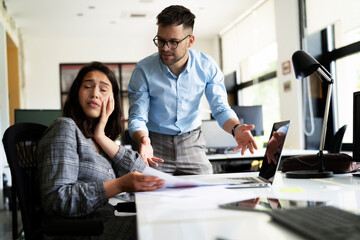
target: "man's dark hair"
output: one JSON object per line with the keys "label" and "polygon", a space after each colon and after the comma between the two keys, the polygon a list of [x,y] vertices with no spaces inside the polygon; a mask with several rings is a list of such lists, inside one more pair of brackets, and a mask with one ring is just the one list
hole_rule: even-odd
{"label": "man's dark hair", "polygon": [[119,87],[118,83],[114,74],[105,64],[98,62],[91,62],[91,63],[81,68],[72,85],[68,94],[66,101],[64,105],[63,114],[64,117],[68,117],[73,119],[84,135],[85,137],[89,138],[93,137],[93,133],[97,124],[100,119],[93,120],[88,118],[85,114],[79,102],[78,96],[79,90],[83,80],[87,73],[94,71],[99,71],[105,74],[111,83],[113,92],[114,102],[114,109],[112,113],[109,117],[108,121],[105,128],[105,135],[109,137],[110,139],[115,140],[122,134],[124,130],[123,115],[123,111],[121,107],[120,100],[120,95]]}
{"label": "man's dark hair", "polygon": [[186,29],[191,28],[193,31],[195,15],[187,8],[183,6],[179,5],[173,5],[164,9],[157,17],[157,25],[162,26],[169,26],[174,24],[179,25],[183,24],[185,30]]}

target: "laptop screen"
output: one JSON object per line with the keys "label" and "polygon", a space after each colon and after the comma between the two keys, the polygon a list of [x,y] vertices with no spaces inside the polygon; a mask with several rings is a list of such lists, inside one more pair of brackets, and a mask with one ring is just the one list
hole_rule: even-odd
{"label": "laptop screen", "polygon": [[[259,176],[271,181],[271,178],[273,178],[278,168],[282,150],[288,130],[290,123],[290,121],[284,121],[280,122],[277,122],[273,124],[273,126],[267,146],[264,158],[263,157],[262,167],[261,165]],[[277,163],[276,164],[272,161],[268,164],[268,159],[266,155],[266,152],[273,152],[274,159],[275,159]],[[275,136],[274,132],[276,132]]]}

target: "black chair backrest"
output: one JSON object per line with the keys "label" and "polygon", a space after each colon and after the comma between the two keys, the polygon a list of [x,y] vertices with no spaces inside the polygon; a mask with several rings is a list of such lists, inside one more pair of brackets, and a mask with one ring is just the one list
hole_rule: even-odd
{"label": "black chair backrest", "polygon": [[47,127],[43,125],[35,123],[18,123],[11,126],[5,131],[3,138],[3,143],[7,159],[10,169],[12,177],[12,185],[15,189],[19,204],[22,220],[24,233],[26,239],[32,239],[37,232],[39,232],[41,228],[41,204],[38,186],[36,156],[35,156],[37,144]]}
{"label": "black chair backrest", "polygon": [[341,151],[342,147],[343,137],[347,128],[347,125],[344,125],[336,132],[332,140],[331,146],[330,147],[328,151],[330,152],[328,153],[339,153]]}

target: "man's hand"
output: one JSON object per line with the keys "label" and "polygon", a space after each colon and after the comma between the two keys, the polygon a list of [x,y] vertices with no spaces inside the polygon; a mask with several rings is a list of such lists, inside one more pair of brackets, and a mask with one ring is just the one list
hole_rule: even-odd
{"label": "man's hand", "polygon": [[267,149],[265,154],[268,160],[269,165],[270,164],[272,160],[276,165],[277,163],[277,161],[274,155],[279,151],[279,149],[283,143],[285,138],[285,134],[282,132],[273,132],[273,135],[269,141],[267,145]]}
{"label": "man's hand", "polygon": [[141,142],[139,145],[139,152],[141,156],[145,162],[148,167],[149,165],[149,163],[155,166],[159,166],[157,162],[164,162],[164,160],[153,156],[153,149],[151,145],[149,137],[145,136],[141,138]]}
{"label": "man's hand", "polygon": [[243,124],[237,127],[236,127],[234,132],[235,134],[235,139],[238,145],[233,151],[235,152],[236,151],[240,149],[241,149],[241,155],[244,155],[245,152],[247,148],[248,148],[252,155],[254,153],[254,149],[257,150],[258,148],[256,143],[250,131],[256,126],[252,125]]}

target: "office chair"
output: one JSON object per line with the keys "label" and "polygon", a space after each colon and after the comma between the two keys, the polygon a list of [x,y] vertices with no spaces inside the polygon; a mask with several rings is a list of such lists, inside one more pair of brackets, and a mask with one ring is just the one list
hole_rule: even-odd
{"label": "office chair", "polygon": [[3,138],[3,143],[12,178],[12,193],[11,202],[13,239],[17,239],[19,235],[17,216],[17,199],[20,209],[23,228],[20,232],[24,231],[25,239],[41,239],[43,233],[53,236],[79,236],[100,235],[103,231],[103,224],[100,220],[78,219],[70,219],[58,220],[49,222],[42,219],[41,203],[37,175],[37,164],[35,155],[37,144],[47,127],[43,125],[35,123],[18,123],[9,127],[5,132]]}
{"label": "office chair", "polygon": [[337,131],[332,139],[332,141],[329,147],[328,152],[331,153],[339,153],[341,151],[342,147],[342,145],[343,137],[347,128],[347,125],[345,124]]}

